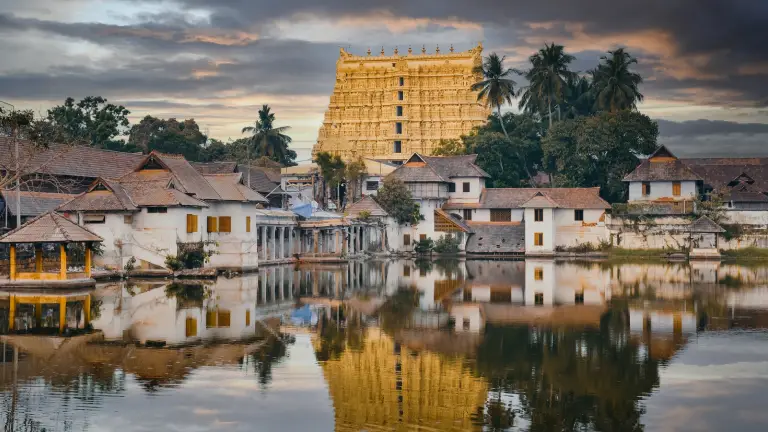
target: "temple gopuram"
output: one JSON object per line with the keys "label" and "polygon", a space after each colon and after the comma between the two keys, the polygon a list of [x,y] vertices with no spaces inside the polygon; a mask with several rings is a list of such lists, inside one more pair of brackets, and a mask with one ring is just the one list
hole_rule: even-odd
{"label": "temple gopuram", "polygon": [[327,152],[340,155],[345,159],[363,157],[400,163],[415,152],[429,155],[441,140],[458,138],[486,122],[490,109],[477,102],[477,93],[469,89],[471,85],[481,79],[472,69],[482,62],[482,44],[468,51],[456,52],[451,45],[449,52],[441,53],[439,47],[429,55],[424,47],[419,54],[410,48],[402,55],[396,47],[392,56],[385,55],[383,48],[379,56],[372,55],[370,49],[365,56],[354,56],[342,48],[337,62],[335,87],[313,150],[313,156],[319,152]]}

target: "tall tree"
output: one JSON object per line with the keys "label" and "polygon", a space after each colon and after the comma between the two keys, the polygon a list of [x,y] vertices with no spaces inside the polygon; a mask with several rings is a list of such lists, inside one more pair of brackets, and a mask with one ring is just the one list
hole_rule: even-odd
{"label": "tall tree", "polygon": [[568,80],[574,78],[576,74],[569,70],[569,65],[576,57],[565,53],[564,46],[552,44],[547,45],[529,58],[532,67],[523,74],[530,84],[524,90],[519,104],[520,108],[532,113],[545,113],[549,120],[550,127],[552,126],[553,106],[560,108],[568,93]]}
{"label": "tall tree", "polygon": [[388,176],[384,180],[382,185],[374,199],[384,210],[400,224],[416,224],[423,218],[420,213],[420,205],[414,201],[411,192],[405,184],[401,180]]}
{"label": "tall tree", "polygon": [[323,198],[322,200],[325,207],[327,207],[328,200],[331,196],[331,189],[339,186],[344,180],[346,165],[339,155],[332,155],[327,152],[321,152],[316,154],[314,161],[320,169],[320,173],[324,183],[323,190]]}
{"label": "tall tree", "polygon": [[626,52],[623,47],[609,52],[607,56],[601,56],[601,62],[596,69],[592,71],[594,78],[592,83],[595,100],[595,107],[599,110],[614,112],[627,109],[635,109],[638,102],[643,101],[643,95],[639,92],[638,87],[643,81],[640,75],[631,71],[631,66],[637,63],[637,59]]}
{"label": "tall tree", "polygon": [[180,122],[174,118],[168,119],[159,119],[151,116],[147,116],[131,128],[128,145],[140,149],[146,153],[155,150],[165,153],[183,155],[188,161],[199,161],[200,153],[208,138],[201,131],[194,119],[186,119]]}
{"label": "tall tree", "polygon": [[[505,56],[499,57],[496,53],[492,53],[482,61],[482,63],[474,68],[473,72],[483,78],[481,81],[475,83],[471,86],[471,90],[478,92],[478,101],[483,101],[486,106],[490,107],[496,111],[496,116],[500,119],[502,118],[501,107],[506,104],[511,104],[516,92],[515,90],[516,82],[510,78],[517,71],[504,67]],[[523,161],[523,166],[530,181],[534,184],[534,178],[527,169],[527,164]],[[509,135],[502,120],[500,122],[503,134],[509,140]],[[521,159],[525,159],[523,155],[517,154]]]}
{"label": "tall tree", "polygon": [[564,103],[562,112],[564,118],[574,118],[582,116],[589,116],[595,114],[595,99],[590,78],[586,76],[574,76],[567,79],[568,92]]}
{"label": "tall tree", "polygon": [[274,127],[275,115],[269,106],[265,104],[258,112],[258,118],[253,125],[242,128],[242,133],[247,133],[251,135],[249,138],[250,147],[254,152],[254,156],[266,156],[286,166],[295,165],[296,152],[287,149],[292,140],[289,136],[285,134],[290,128],[290,126]]}
{"label": "tall tree", "polygon": [[448,156],[463,155],[467,154],[467,150],[465,146],[463,141],[459,139],[441,139],[437,145],[432,151],[432,155],[437,156]]}
{"label": "tall tree", "polygon": [[624,110],[615,113],[603,112],[593,116],[558,122],[542,140],[544,163],[553,167],[556,174],[554,178],[555,185],[565,187],[600,187],[602,197],[612,203],[625,199],[624,176],[633,170],[639,163],[638,156],[651,154],[657,147],[658,125],[647,116],[635,111]]}
{"label": "tall tree", "polygon": [[344,176],[347,182],[348,188],[347,192],[350,196],[352,203],[362,195],[362,186],[363,180],[367,175],[367,168],[362,157],[358,157],[357,159],[350,161],[346,164]]}
{"label": "tall tree", "polygon": [[111,104],[105,98],[98,96],[88,96],[76,103],[73,98],[67,98],[63,105],[59,105],[48,110],[47,120],[62,128],[69,136],[89,143],[95,147],[117,150],[122,150],[124,142],[115,138],[125,135],[129,132],[130,123],[127,117],[130,113],[124,106]]}

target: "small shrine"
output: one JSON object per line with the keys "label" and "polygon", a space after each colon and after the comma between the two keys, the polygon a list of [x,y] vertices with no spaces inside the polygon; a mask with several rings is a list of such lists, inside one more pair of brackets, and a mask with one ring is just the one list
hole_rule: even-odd
{"label": "small shrine", "polygon": [[[36,218],[0,237],[0,248],[4,248],[3,255],[7,254],[7,280],[0,279],[0,285],[13,286],[69,286],[94,284],[91,278],[93,243],[103,242],[102,238],[58,213],[50,212]],[[0,261],[5,261],[4,256]]]}

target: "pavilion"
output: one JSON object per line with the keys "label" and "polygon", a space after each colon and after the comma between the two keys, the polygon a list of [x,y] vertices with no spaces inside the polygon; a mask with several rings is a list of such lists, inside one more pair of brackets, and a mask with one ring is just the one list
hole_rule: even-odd
{"label": "pavilion", "polygon": [[8,267],[9,281],[0,281],[0,285],[15,286],[64,286],[89,285],[94,283],[91,275],[93,243],[104,241],[101,237],[61,215],[55,212],[48,212],[36,218],[0,237],[0,246],[8,245]]}

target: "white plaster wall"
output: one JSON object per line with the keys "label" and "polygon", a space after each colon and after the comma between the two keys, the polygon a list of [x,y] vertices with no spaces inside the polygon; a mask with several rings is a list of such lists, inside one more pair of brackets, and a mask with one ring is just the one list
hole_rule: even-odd
{"label": "white plaster wall", "polygon": [[[233,202],[212,203],[211,208],[212,216],[231,216],[231,233],[207,233],[208,240],[217,242],[216,253],[212,255],[206,267],[224,268],[228,267],[237,268],[250,268],[258,266],[256,219],[255,214],[256,206],[252,204]],[[251,217],[249,233],[246,228],[246,217]]]}
{"label": "white plaster wall", "polygon": [[[543,294],[543,305],[551,307],[554,303],[554,296],[556,280],[556,268],[554,260],[548,260],[526,259],[525,274],[524,305],[531,306],[535,305],[535,296],[538,292]],[[541,280],[536,280],[535,274],[537,269],[541,269],[543,273]]]}
{"label": "white plaster wall", "polygon": [[[454,319],[455,325],[454,330],[457,332],[479,332],[483,330],[485,326],[485,321],[479,306],[478,305],[462,304],[451,305],[450,316]],[[468,328],[464,327],[464,320],[468,320],[469,324]]]}
{"label": "white plaster wall", "polygon": [[555,226],[556,226],[555,246],[570,247],[588,243],[597,245],[602,241],[608,241],[609,237],[608,231],[604,222],[600,220],[604,213],[604,210],[598,209],[584,209],[584,221],[578,221],[574,220],[575,214],[575,209],[554,209]]}
{"label": "white plaster wall", "polygon": [[768,211],[764,210],[752,210],[748,211],[744,210],[726,210],[725,216],[729,223],[738,224],[755,225],[761,228],[768,227]]}
{"label": "white plaster wall", "polygon": [[[543,222],[535,222],[534,211],[532,207],[525,209],[525,232],[526,254],[545,253],[554,253],[555,240],[556,232],[554,222],[554,214],[553,209],[549,208],[543,209]],[[534,243],[534,233],[543,233],[543,246],[536,246]]]}
{"label": "white plaster wall", "polygon": [[[448,180],[456,184],[456,191],[449,193],[449,198],[456,201],[471,202],[478,202],[481,194],[485,186],[485,178],[469,177],[455,177]],[[470,185],[470,192],[463,192],[463,183],[468,182]]]}
{"label": "white plaster wall", "polygon": [[602,267],[596,264],[588,268],[582,265],[578,265],[567,263],[561,263],[555,267],[555,304],[570,305],[575,304],[575,297],[576,293],[584,292],[584,304],[589,305],[599,305],[604,304],[611,299],[611,270]]}
{"label": "white plaster wall", "polygon": [[69,218],[77,223],[79,215],[79,223],[104,239],[102,246],[104,251],[102,255],[93,257],[93,263],[95,266],[119,269],[123,269],[124,261],[120,256],[130,252],[130,247],[120,247],[121,243],[124,244],[127,237],[132,231],[132,224],[125,224],[124,220],[124,216],[133,214],[125,211],[124,213],[108,213],[104,214],[105,220],[104,224],[90,223],[83,222],[83,215],[71,214]]}
{"label": "white plaster wall", "polygon": [[367,181],[378,181],[380,188],[384,178],[384,177],[376,175],[365,176],[365,179],[363,180],[362,189],[362,196],[376,196],[378,189],[371,191],[367,190]]}
{"label": "white plaster wall", "polygon": [[696,182],[692,181],[681,181],[681,192],[680,196],[673,196],[673,182],[669,181],[654,181],[650,182],[651,192],[649,196],[643,196],[642,191],[642,182],[629,182],[629,197],[628,201],[652,201],[662,198],[666,198],[674,200],[693,200],[697,195],[697,191]]}
{"label": "white plaster wall", "polygon": [[[491,209],[474,209],[472,215],[473,221],[484,222],[490,222]],[[511,222],[522,222],[524,215],[524,209],[518,208],[514,209],[511,209]],[[450,213],[458,214],[458,215],[463,217],[463,210],[451,210]]]}
{"label": "white plaster wall", "polygon": [[[662,312],[650,310],[634,309],[629,310],[630,331],[642,334],[644,321],[647,315],[652,325],[650,330],[652,334],[672,334],[674,330],[674,325],[675,313]],[[691,312],[681,312],[681,329],[683,333],[692,333],[696,331],[696,316]]]}

